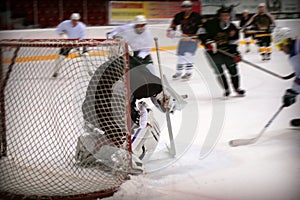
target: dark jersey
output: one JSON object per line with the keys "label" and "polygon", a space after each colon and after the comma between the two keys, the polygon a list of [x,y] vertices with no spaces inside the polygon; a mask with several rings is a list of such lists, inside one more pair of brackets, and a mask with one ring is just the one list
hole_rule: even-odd
{"label": "dark jersey", "polygon": [[192,12],[189,16],[185,16],[185,12],[180,12],[175,15],[173,20],[172,22],[171,29],[172,27],[175,31],[177,25],[180,25],[181,30],[183,33],[184,34],[191,35],[196,34],[202,23],[202,19],[201,15],[195,12]]}
{"label": "dark jersey", "polygon": [[[122,56],[113,60],[109,60],[98,67],[90,81],[86,92],[86,96],[82,108],[83,116],[84,120],[105,132],[105,137],[118,146],[121,146],[125,138],[127,126],[124,120],[124,113],[127,112],[126,107],[127,109],[126,99],[128,98],[123,83],[126,81],[125,72],[126,61]],[[130,83],[130,89],[131,109],[134,111],[135,100],[150,97],[159,94],[162,90],[161,80],[150,72],[146,67],[146,65],[142,65],[129,71]],[[118,106],[121,109],[117,109]]]}
{"label": "dark jersey", "polygon": [[266,13],[262,13],[264,14],[257,14],[253,16],[253,19],[250,25],[254,25],[257,30],[263,30],[265,31],[270,30],[271,26],[273,23],[272,17],[268,14]]}
{"label": "dark jersey", "polygon": [[245,17],[247,18],[243,17],[241,18],[239,26],[242,27],[249,21],[250,17],[251,16]]}
{"label": "dark jersey", "polygon": [[[205,34],[201,35],[200,36],[201,41],[205,43],[206,43],[207,40],[212,40],[216,42],[217,46],[217,48],[222,49],[223,49],[232,53],[236,53],[237,51],[237,44],[239,37],[239,31],[237,27],[232,23],[231,22],[223,27],[222,27],[221,23],[219,19],[212,19],[214,20],[209,20],[202,26],[205,30]],[[230,34],[234,33],[234,35]]]}

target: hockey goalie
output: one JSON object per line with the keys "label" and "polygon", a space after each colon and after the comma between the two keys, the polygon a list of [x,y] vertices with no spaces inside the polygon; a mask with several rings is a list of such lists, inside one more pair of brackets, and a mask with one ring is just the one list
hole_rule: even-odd
{"label": "hockey goalie", "polygon": [[[182,103],[173,98],[170,94],[166,99],[162,91],[161,79],[150,72],[145,64],[143,64],[129,71],[130,83],[131,138],[132,154],[126,150],[126,133],[127,125],[124,116],[124,112],[120,112],[116,107],[126,108],[126,104],[124,98],[126,87],[123,82],[125,73],[124,67],[126,64],[123,56],[111,56],[109,60],[101,65],[95,72],[91,79],[87,88],[86,95],[82,108],[83,116],[85,123],[85,129],[87,134],[79,137],[76,152],[76,160],[77,164],[83,167],[100,166],[108,170],[119,171],[126,170],[130,156],[132,157],[132,164],[131,173],[142,173],[144,170],[143,163],[149,159],[154,151],[159,141],[160,126],[155,119],[152,111],[145,102],[139,100],[146,98],[151,98],[152,103],[161,111],[164,113],[167,99],[173,113],[177,109],[179,110],[183,107],[178,103]],[[120,102],[125,105],[119,106]]]}

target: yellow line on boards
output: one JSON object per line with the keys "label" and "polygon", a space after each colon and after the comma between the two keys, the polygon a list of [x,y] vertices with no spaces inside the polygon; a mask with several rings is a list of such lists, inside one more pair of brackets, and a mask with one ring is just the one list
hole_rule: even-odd
{"label": "yellow line on boards", "polygon": [[[32,56],[18,57],[15,62],[18,63],[34,62],[39,61],[56,60],[58,56],[57,53],[56,55],[52,55],[36,56]],[[89,52],[89,56],[107,56],[109,52],[105,51],[96,51],[94,52]],[[176,50],[177,48],[177,46],[164,46],[159,48],[162,51]],[[79,55],[75,53],[70,53],[67,58],[72,59],[70,58],[75,58],[79,57]],[[3,58],[2,63],[4,64],[8,64],[11,62],[11,58]],[[244,45],[246,43],[245,40],[240,40],[239,43],[240,45]],[[255,40],[250,40],[250,43],[253,44],[255,43]],[[157,49],[153,48],[150,50],[153,52]],[[200,43],[199,48],[203,48],[203,47]]]}

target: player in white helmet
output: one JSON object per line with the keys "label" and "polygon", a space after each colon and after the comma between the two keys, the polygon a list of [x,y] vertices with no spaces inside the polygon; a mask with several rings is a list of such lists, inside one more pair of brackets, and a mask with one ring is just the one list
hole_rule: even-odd
{"label": "player in white helmet", "polygon": [[146,17],[143,15],[137,15],[133,20],[131,23],[119,26],[115,28],[111,31],[107,33],[107,37],[110,38],[123,38],[128,44],[132,50],[133,54],[130,58],[130,68],[133,68],[142,64],[146,64],[148,69],[153,73],[155,74],[156,72],[154,66],[152,65],[153,63],[151,55],[151,49],[153,46],[153,38],[152,33],[149,28],[148,30],[147,23],[148,23]]}
{"label": "player in white helmet", "polygon": [[202,18],[199,13],[192,11],[193,2],[186,0],[181,3],[182,12],[176,13],[167,31],[167,37],[172,38],[178,26],[180,26],[183,38],[179,42],[177,52],[178,58],[176,68],[176,72],[173,76],[174,80],[180,77],[187,80],[192,76],[193,66],[193,59],[196,51],[198,47],[198,43],[199,41],[197,37],[192,39],[188,37],[196,36],[197,30],[201,27],[202,23]]}
{"label": "player in white helmet", "polygon": [[[285,53],[285,54],[289,55],[288,59],[293,68],[295,72],[296,77],[293,81],[291,88],[287,89],[284,95],[283,96],[283,104],[287,107],[295,103],[297,95],[300,93],[300,39],[299,37],[295,38],[292,37],[291,33],[291,29],[286,27],[281,27],[283,28],[279,28],[275,29],[274,34],[274,38],[275,48]],[[300,125],[300,118],[296,119],[291,120],[291,125],[299,127]]]}
{"label": "player in white helmet", "polygon": [[[86,35],[86,25],[82,22],[78,21],[80,20],[80,14],[78,13],[72,13],[69,19],[62,22],[58,25],[56,31],[59,36],[66,39],[79,39],[77,40],[85,39]],[[54,78],[58,76],[60,65],[62,61],[70,52],[72,48],[61,48],[60,50],[58,59],[56,60],[56,64],[53,75]],[[84,47],[82,54],[86,53],[86,49]]]}

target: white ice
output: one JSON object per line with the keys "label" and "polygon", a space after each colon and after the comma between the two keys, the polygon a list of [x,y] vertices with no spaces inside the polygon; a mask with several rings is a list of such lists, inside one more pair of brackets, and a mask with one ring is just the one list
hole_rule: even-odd
{"label": "white ice", "polygon": [[[242,98],[232,96],[226,100],[222,99],[223,92],[217,82],[215,74],[205,58],[200,48],[195,57],[195,67],[193,76],[190,81],[172,80],[171,77],[175,70],[177,58],[174,51],[160,51],[161,65],[171,85],[181,94],[189,94],[188,103],[182,112],[178,112],[171,116],[176,146],[177,154],[175,158],[170,157],[165,147],[168,143],[168,134],[166,124],[162,123],[162,131],[161,140],[157,150],[150,161],[145,163],[146,173],[138,176],[133,176],[120,187],[119,191],[106,200],[151,200],[155,199],[164,200],[180,200],[184,199],[193,200],[288,200],[300,200],[300,134],[299,129],[293,128],[288,124],[291,119],[300,117],[299,109],[300,105],[299,96],[297,101],[294,105],[283,109],[256,144],[232,148],[227,144],[232,139],[253,137],[257,135],[280,107],[282,95],[292,84],[292,80],[281,80],[244,63],[238,63],[241,77],[241,87],[247,91],[246,96]],[[292,69],[287,60],[287,56],[280,52],[274,50],[271,60],[263,62],[257,52],[257,46],[251,45],[251,53],[244,53],[244,46],[240,48],[243,58],[274,72],[283,75],[292,74]],[[155,117],[161,122],[165,122],[165,116],[155,110]],[[52,34],[43,36],[47,38],[55,37],[55,31],[44,30]],[[166,39],[159,37],[162,50]],[[157,65],[156,53],[152,54],[154,61]],[[95,32],[94,37],[101,37],[101,34]],[[20,35],[27,36],[29,32],[25,31]],[[160,32],[165,35],[165,26]],[[36,37],[35,32],[31,31],[32,37]],[[92,28],[89,33],[94,33]],[[13,35],[11,37],[20,38]],[[173,42],[174,47],[177,42]]]}
{"label": "white ice", "polygon": [[[266,130],[258,142],[252,145],[236,147],[229,147],[228,142],[233,139],[254,137],[260,132],[282,104],[281,99],[284,93],[292,84],[292,80],[281,80],[244,63],[238,63],[241,77],[241,87],[246,90],[246,97],[234,97],[234,91],[226,101],[222,96],[223,92],[217,82],[213,70],[209,66],[203,54],[202,49],[198,49],[195,59],[195,71],[190,81],[172,80],[171,76],[174,72],[177,58],[174,51],[161,51],[160,56],[164,74],[166,74],[169,81],[180,94],[189,94],[188,104],[182,112],[178,112],[172,115],[173,132],[175,136],[177,154],[175,158],[170,157],[165,147],[168,142],[168,134],[166,125],[164,123],[160,145],[150,161],[145,164],[146,173],[138,176],[133,176],[120,187],[119,191],[107,200],[121,200],[150,200],[154,199],[165,200],[180,200],[184,199],[195,200],[209,200],[213,199],[224,200],[267,200],[300,199],[300,163],[299,159],[300,147],[300,134],[299,129],[290,127],[289,121],[300,116],[299,110],[300,104],[299,99],[294,105],[283,109]],[[287,57],[281,52],[274,50],[271,61],[262,61],[257,51],[257,46],[252,44],[250,53],[245,53],[244,45],[239,47],[244,59],[254,63],[281,75],[287,75],[293,72],[288,62]],[[162,121],[165,116],[156,112],[156,116]],[[156,54],[152,54],[156,64]]]}

